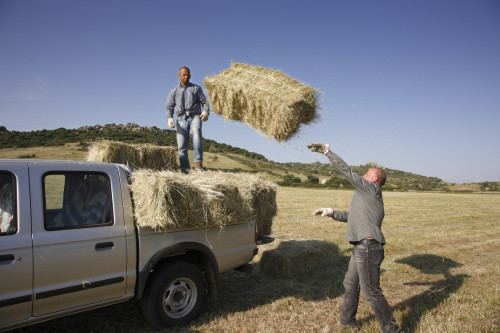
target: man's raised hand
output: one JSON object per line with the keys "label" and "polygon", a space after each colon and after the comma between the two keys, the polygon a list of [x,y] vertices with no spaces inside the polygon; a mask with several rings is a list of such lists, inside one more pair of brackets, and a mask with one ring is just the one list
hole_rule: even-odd
{"label": "man's raised hand", "polygon": [[312,152],[316,152],[324,154],[327,154],[330,150],[330,146],[329,144],[317,143],[312,143],[307,146]]}

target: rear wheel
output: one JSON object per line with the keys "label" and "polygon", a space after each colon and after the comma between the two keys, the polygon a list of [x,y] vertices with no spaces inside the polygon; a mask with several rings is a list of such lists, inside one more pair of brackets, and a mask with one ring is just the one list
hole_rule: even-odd
{"label": "rear wheel", "polygon": [[198,315],[206,299],[206,283],[205,278],[201,269],[191,263],[179,261],[166,266],[158,272],[157,271],[141,302],[142,311],[147,320],[157,328],[160,329],[171,326],[186,324]]}

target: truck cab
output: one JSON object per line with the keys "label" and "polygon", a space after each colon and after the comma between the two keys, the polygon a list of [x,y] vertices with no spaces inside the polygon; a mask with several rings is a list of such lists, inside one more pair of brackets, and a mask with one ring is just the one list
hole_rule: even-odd
{"label": "truck cab", "polygon": [[120,299],[134,296],[135,274],[128,274],[129,270],[135,271],[135,251],[129,251],[136,246],[134,230],[127,230],[124,216],[122,192],[120,181],[120,169],[113,165],[95,165],[90,171],[77,163],[45,163],[12,161],[2,163],[0,174],[0,189],[5,188],[2,192],[2,224],[0,248],[0,278],[2,282],[0,300],[0,325],[15,321],[21,321],[33,318],[48,318],[62,312],[70,312],[99,304],[113,303]]}

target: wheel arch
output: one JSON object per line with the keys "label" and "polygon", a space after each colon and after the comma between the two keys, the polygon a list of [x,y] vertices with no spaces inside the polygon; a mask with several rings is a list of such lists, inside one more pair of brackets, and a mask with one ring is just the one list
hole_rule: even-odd
{"label": "wheel arch", "polygon": [[217,299],[220,274],[217,261],[214,254],[209,248],[202,244],[193,242],[183,242],[162,249],[155,253],[138,274],[136,289],[136,298],[140,300],[143,296],[146,288],[151,277],[157,269],[162,269],[161,266],[167,265],[172,262],[179,261],[185,261],[199,266],[206,278],[208,295],[212,299]]}

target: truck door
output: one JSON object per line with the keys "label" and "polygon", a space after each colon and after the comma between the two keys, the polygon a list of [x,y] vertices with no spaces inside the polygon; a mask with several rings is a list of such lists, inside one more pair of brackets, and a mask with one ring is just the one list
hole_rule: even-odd
{"label": "truck door", "polygon": [[90,171],[80,170],[76,164],[65,167],[63,172],[45,165],[30,165],[31,188],[33,219],[34,287],[34,301],[33,314],[37,316],[96,303],[115,300],[125,295],[127,264],[126,242],[120,183],[116,166],[97,165]]}
{"label": "truck door", "polygon": [[29,185],[27,162],[3,162],[0,166],[0,292],[0,326],[4,324],[23,320],[31,317],[32,301],[32,283],[33,271],[30,210]]}

